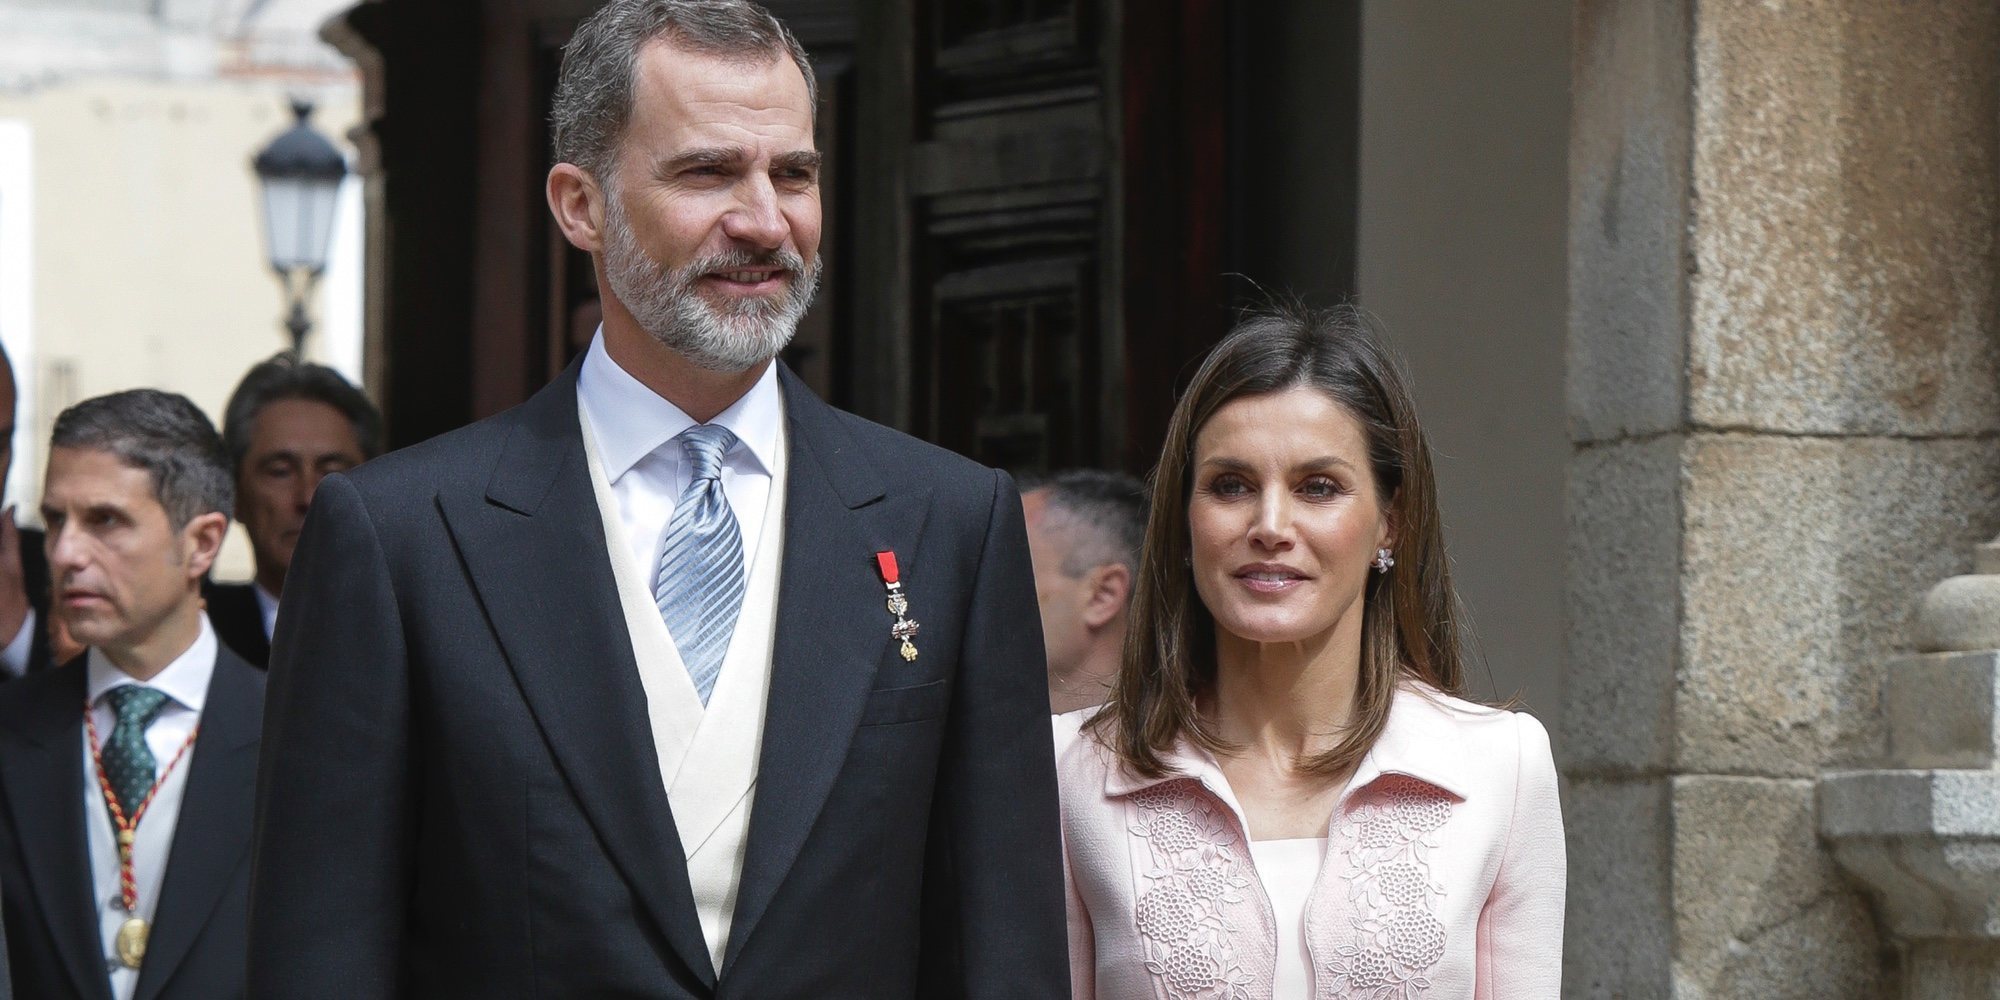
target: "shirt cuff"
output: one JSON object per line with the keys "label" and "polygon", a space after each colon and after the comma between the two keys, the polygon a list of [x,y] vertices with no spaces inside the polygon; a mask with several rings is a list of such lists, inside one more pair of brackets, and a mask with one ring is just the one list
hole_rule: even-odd
{"label": "shirt cuff", "polygon": [[29,607],[18,632],[4,648],[0,648],[0,671],[11,677],[25,676],[33,647],[34,631],[38,621],[36,609]]}

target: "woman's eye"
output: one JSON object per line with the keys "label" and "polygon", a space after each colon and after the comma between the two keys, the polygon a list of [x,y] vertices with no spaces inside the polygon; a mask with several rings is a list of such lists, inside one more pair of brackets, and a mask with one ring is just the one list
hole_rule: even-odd
{"label": "woman's eye", "polygon": [[1339,484],[1332,480],[1320,477],[1316,477],[1308,480],[1299,487],[1300,494],[1313,499],[1330,499],[1338,496],[1343,492]]}
{"label": "woman's eye", "polygon": [[1235,476],[1223,476],[1211,482],[1207,490],[1212,494],[1222,496],[1237,496],[1248,492],[1248,485]]}

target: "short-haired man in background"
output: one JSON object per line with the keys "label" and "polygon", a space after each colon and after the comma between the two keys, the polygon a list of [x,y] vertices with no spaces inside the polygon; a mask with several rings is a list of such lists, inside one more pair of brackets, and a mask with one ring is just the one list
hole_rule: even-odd
{"label": "short-haired man in background", "polygon": [[1136,575],[1147,515],[1145,487],[1137,479],[1122,473],[1094,470],[1071,470],[1035,483],[1022,494],[1047,656],[1051,709],[1055,715],[1103,703],[1118,672],[1127,622],[1126,614]]}
{"label": "short-haired man in background", "polygon": [[223,439],[234,469],[238,520],[244,525],[252,546],[256,576],[251,583],[211,584],[207,589],[208,613],[223,643],[256,667],[265,667],[285,580],[311,498],[324,476],[351,468],[381,452],[381,415],[363,393],[332,369],[283,354],[252,367],[234,391],[224,413]]}
{"label": "short-haired man in background", "polygon": [[57,615],[86,654],[0,688],[0,901],[16,993],[41,1000],[209,1000],[245,994],[249,850],[264,676],[221,646],[202,610],[200,586],[220,547],[232,509],[231,477],[221,441],[206,417],[183,396],[136,389],[84,401],[63,412],[55,422],[41,505]]}

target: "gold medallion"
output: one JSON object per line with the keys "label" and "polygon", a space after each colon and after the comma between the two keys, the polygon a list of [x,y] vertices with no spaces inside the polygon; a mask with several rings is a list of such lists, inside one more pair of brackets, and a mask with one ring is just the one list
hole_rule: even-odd
{"label": "gold medallion", "polygon": [[121,964],[130,969],[139,969],[143,961],[150,929],[146,920],[136,917],[130,917],[121,924],[114,938],[114,949]]}
{"label": "gold medallion", "polygon": [[900,653],[906,661],[914,661],[919,653],[912,640],[920,630],[920,624],[914,620],[899,616],[891,629],[891,636],[901,641]]}

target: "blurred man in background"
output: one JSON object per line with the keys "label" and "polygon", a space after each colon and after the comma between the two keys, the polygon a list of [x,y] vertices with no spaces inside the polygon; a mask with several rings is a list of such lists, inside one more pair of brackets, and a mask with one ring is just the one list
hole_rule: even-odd
{"label": "blurred man in background", "polygon": [[1117,674],[1126,627],[1126,611],[1134,583],[1147,514],[1145,489],[1137,479],[1122,473],[1094,470],[1072,470],[1033,484],[1022,496],[1047,654],[1051,709],[1055,715],[1103,703]]}
{"label": "blurred man in background", "polygon": [[252,546],[256,576],[251,583],[211,584],[206,588],[209,615],[224,644],[255,666],[265,668],[283,587],[304,518],[320,481],[330,473],[349,469],[381,452],[381,416],[364,394],[332,369],[283,354],[252,367],[235,390],[225,410],[223,437],[234,468],[238,520],[244,525]]}

